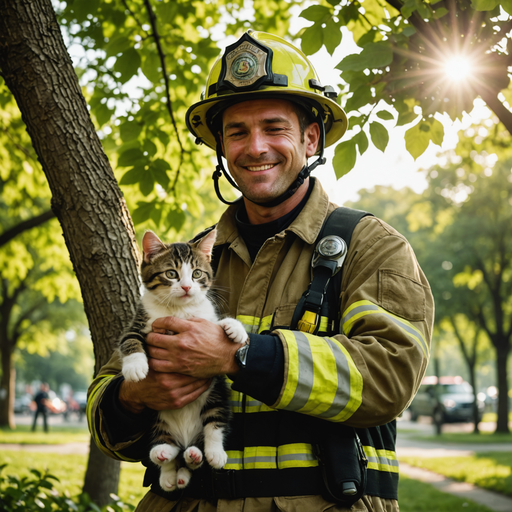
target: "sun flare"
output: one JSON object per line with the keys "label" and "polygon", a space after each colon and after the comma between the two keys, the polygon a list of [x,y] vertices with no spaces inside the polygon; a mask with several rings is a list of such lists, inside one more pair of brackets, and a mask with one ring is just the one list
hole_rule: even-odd
{"label": "sun flare", "polygon": [[461,56],[457,56],[452,58],[445,63],[444,70],[446,75],[450,80],[455,81],[460,81],[468,78],[471,74],[471,65],[469,59]]}

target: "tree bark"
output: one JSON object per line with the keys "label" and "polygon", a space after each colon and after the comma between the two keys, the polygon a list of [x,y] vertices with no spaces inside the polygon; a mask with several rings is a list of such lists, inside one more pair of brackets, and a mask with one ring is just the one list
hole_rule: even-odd
{"label": "tree bark", "polygon": [[[0,0],[0,69],[7,85],[16,99],[33,144],[52,191],[52,209],[61,224],[66,244],[80,285],[94,346],[96,371],[109,359],[114,345],[124,326],[134,314],[139,292],[137,268],[139,257],[132,223],[124,200],[92,123],[70,58],[65,47],[50,0]],[[105,504],[98,499],[117,491],[112,482],[110,462],[92,447],[89,463],[94,466],[97,476],[96,487],[84,488],[98,505]]]}
{"label": "tree bark", "polygon": [[12,429],[16,429],[14,413],[15,379],[15,370],[12,366],[12,352],[7,341],[6,347],[2,347],[1,356],[2,375],[0,381],[0,426]]}
{"label": "tree bark", "polygon": [[510,351],[510,346],[506,339],[500,342],[497,340],[493,340],[496,349],[497,361],[497,377],[499,394],[498,395],[498,404],[496,433],[511,433],[508,425],[509,407],[508,387],[507,364]]}

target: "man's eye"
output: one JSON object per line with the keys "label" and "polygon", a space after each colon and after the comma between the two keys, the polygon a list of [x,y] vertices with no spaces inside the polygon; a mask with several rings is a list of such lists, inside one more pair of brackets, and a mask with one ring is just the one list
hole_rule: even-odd
{"label": "man's eye", "polygon": [[173,270],[170,270],[165,272],[166,277],[170,279],[175,279],[179,276],[178,275],[177,271]]}
{"label": "man's eye", "polygon": [[194,271],[192,275],[193,278],[196,279],[200,278],[202,275],[202,271],[197,269],[195,270]]}

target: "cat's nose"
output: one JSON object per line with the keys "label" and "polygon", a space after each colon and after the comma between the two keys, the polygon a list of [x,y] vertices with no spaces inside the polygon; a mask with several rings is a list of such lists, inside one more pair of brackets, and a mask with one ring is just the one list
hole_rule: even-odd
{"label": "cat's nose", "polygon": [[187,293],[188,293],[188,291],[192,288],[189,286],[181,286],[182,289]]}

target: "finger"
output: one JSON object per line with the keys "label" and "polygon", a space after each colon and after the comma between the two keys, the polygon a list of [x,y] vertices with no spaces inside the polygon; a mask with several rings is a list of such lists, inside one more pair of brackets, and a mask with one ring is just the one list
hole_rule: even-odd
{"label": "finger", "polygon": [[170,316],[156,319],[152,325],[153,330],[158,330],[162,329],[172,331],[179,333],[186,330],[190,329],[190,321]]}
{"label": "finger", "polygon": [[162,348],[164,349],[170,345],[174,343],[172,339],[172,335],[165,334],[158,332],[149,332],[146,337],[146,341],[149,349],[150,346]]}

